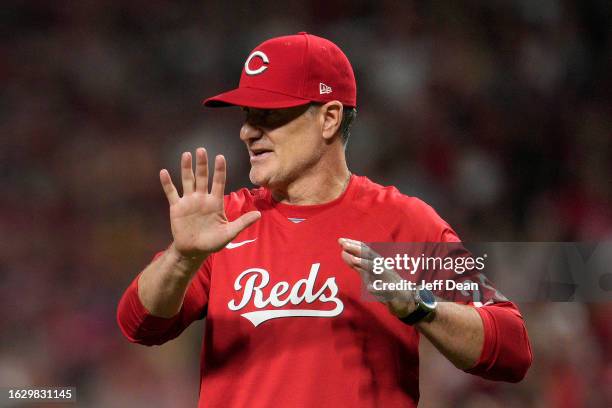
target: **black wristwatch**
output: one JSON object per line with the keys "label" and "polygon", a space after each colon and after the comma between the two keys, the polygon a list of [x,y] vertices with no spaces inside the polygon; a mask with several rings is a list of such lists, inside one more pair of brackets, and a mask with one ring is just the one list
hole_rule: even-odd
{"label": "black wristwatch", "polygon": [[403,322],[409,325],[413,325],[416,323],[421,321],[432,314],[436,310],[437,302],[433,293],[429,290],[422,288],[416,290],[415,297],[416,309],[411,313],[405,317],[400,319]]}

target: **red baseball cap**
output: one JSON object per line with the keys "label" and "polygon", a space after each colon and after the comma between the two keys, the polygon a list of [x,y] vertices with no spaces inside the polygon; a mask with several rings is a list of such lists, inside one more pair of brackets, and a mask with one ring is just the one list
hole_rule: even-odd
{"label": "red baseball cap", "polygon": [[311,102],[325,102],[336,100],[349,107],[356,107],[356,83],[352,68],[345,54],[332,41],[303,32],[293,35],[273,38],[262,43],[251,52],[245,62],[238,88],[207,99],[202,103],[209,107],[222,107],[232,105],[266,109],[288,108],[307,104]]}

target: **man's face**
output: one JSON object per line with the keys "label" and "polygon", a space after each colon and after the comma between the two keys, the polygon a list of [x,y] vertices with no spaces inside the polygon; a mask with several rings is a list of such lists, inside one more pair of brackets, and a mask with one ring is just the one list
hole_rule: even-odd
{"label": "man's face", "polygon": [[317,106],[304,105],[292,108],[280,109],[267,109],[243,108],[246,114],[246,118],[240,132],[240,137],[245,143],[249,153],[251,165],[250,179],[253,184],[272,188],[285,186],[296,179],[315,164],[320,158],[323,153],[324,140],[321,136],[321,125]]}

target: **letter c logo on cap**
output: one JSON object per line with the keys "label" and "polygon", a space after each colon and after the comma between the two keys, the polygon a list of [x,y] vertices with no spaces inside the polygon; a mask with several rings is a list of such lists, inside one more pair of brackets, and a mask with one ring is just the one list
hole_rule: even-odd
{"label": "letter c logo on cap", "polygon": [[[261,51],[255,51],[248,57],[246,61],[244,66],[246,74],[251,75],[257,75],[262,73],[268,68],[266,64],[269,64],[269,59],[266,54]],[[256,57],[261,58],[263,62],[262,66],[254,70],[249,67],[251,60]]]}

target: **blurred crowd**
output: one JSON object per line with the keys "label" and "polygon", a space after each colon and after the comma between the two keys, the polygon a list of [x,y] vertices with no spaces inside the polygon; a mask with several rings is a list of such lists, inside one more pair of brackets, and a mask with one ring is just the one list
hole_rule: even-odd
{"label": "blurred crowd", "polygon": [[[332,39],[346,52],[354,67],[358,85],[358,115],[347,149],[350,170],[428,201],[465,241],[596,241],[612,237],[612,5],[604,0],[480,1],[245,1],[31,1],[3,2],[0,77],[1,182],[4,187],[0,207],[0,386],[76,385],[79,407],[192,407],[197,402],[199,354],[202,324],[193,325],[182,338],[154,350],[126,343],[115,323],[115,308],[122,291],[155,253],[170,242],[166,200],[159,184],[158,169],[167,168],[177,177],[180,152],[204,145],[212,154],[225,153],[229,168],[228,190],[249,185],[247,154],[237,135],[244,116],[239,109],[203,110],[200,100],[236,85],[244,59],[253,47],[272,36],[305,31]],[[518,385],[489,383],[455,369],[423,341],[421,386],[423,407],[612,407],[612,307],[610,303],[533,303],[521,304],[536,357],[526,379]]]}

